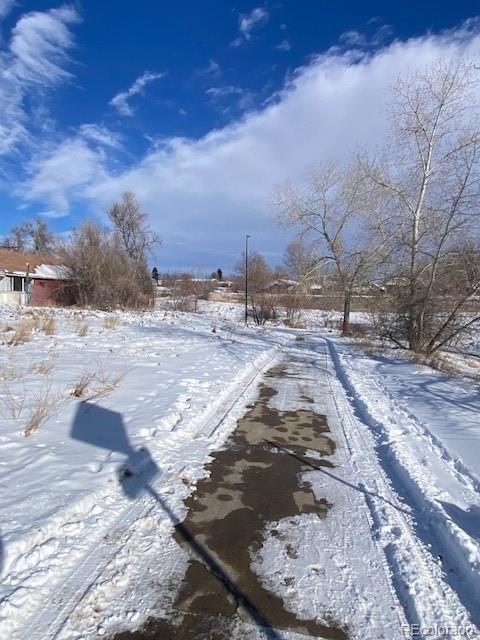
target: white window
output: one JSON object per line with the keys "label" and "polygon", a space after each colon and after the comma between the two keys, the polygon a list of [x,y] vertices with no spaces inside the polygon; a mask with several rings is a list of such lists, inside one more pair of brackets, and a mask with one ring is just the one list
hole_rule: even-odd
{"label": "white window", "polygon": [[15,292],[24,292],[25,290],[25,278],[24,278],[20,276],[11,276],[9,277],[10,283],[10,291]]}

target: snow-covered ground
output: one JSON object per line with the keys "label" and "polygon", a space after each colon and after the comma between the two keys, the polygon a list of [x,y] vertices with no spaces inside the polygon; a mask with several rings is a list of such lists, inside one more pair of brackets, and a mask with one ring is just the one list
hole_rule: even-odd
{"label": "snow-covered ground", "polygon": [[[296,581],[287,590],[264,577],[265,582],[287,599],[296,598],[301,611],[316,612],[319,577],[306,569],[314,564],[328,579],[331,610],[345,606],[345,598],[358,598],[363,607],[350,619],[368,634],[373,624],[359,619],[398,602],[398,620],[426,624],[480,625],[480,398],[477,387],[408,361],[365,354],[324,327],[333,317],[309,311],[306,331],[278,327],[244,328],[242,305],[201,302],[201,314],[173,314],[160,309],[146,313],[107,313],[70,310],[24,311],[0,308],[0,485],[2,489],[0,546],[0,637],[15,640],[96,638],[120,627],[136,627],[171,586],[172,599],[185,571],[189,556],[172,540],[173,525],[185,516],[184,501],[202,476],[210,453],[220,447],[256,394],[261,374],[294,348],[297,335],[317,342],[317,356],[330,382],[328,414],[344,440],[338,461],[352,466],[345,482],[361,487],[349,505],[352,522],[330,523],[331,529],[316,530],[311,517],[305,516],[300,527],[287,522],[278,525],[300,550],[294,567],[290,558],[281,559]],[[313,549],[315,544],[326,546],[328,536],[339,536],[362,515],[360,503],[369,514],[370,543],[351,547],[354,572],[368,572],[370,567],[384,565],[394,591],[369,610],[362,594],[335,581],[336,559]],[[260,559],[264,570],[279,564],[277,542],[267,535]],[[130,472],[140,470],[162,501],[163,509],[129,479]],[[311,486],[324,495],[328,486],[312,471]],[[24,343],[17,328],[26,325]],[[468,633],[443,637],[477,637]]]}
{"label": "snow-covered ground", "polygon": [[[15,327],[22,323],[31,323],[32,315],[3,308],[1,315],[0,375],[1,413],[0,452],[2,575],[0,595],[0,638],[30,637],[39,623],[35,617],[29,628],[28,617],[38,611],[53,586],[72,571],[81,558],[98,550],[100,541],[107,541],[111,547],[103,557],[94,557],[74,584],[80,591],[100,580],[98,589],[92,588],[92,609],[108,602],[109,617],[115,619],[116,603],[124,616],[127,587],[137,567],[114,546],[115,537],[135,536],[138,531],[171,528],[168,518],[151,515],[147,504],[132,500],[119,481],[125,466],[137,465],[136,453],[142,447],[155,468],[152,480],[169,498],[177,516],[181,517],[183,501],[202,472],[210,450],[222,443],[222,429],[228,433],[235,424],[235,411],[220,425],[223,416],[239,397],[248,402],[248,391],[260,370],[271,363],[282,339],[188,314],[175,319],[156,314],[113,314],[54,311],[46,312],[57,324],[48,336],[42,330],[45,321],[40,319],[25,343],[11,346]],[[139,536],[138,554],[146,558],[149,545],[166,544],[156,530],[154,536]],[[27,438],[23,433],[40,404],[46,405],[45,418]],[[82,611],[68,623],[74,638],[77,623],[82,628]],[[72,394],[83,379],[92,379],[79,398]],[[128,615],[134,621],[139,604],[134,597]],[[105,569],[99,576],[88,574],[99,565]],[[91,621],[91,609],[83,613]],[[78,599],[79,592],[66,594]]]}
{"label": "snow-covered ground", "polygon": [[438,560],[442,571],[442,579],[463,605],[471,621],[479,627],[480,619],[480,400],[478,386],[451,378],[424,366],[402,360],[378,356],[370,357],[338,340],[327,339],[337,377],[341,382],[358,418],[375,437],[376,458],[388,475],[395,491],[411,509],[416,535]]}

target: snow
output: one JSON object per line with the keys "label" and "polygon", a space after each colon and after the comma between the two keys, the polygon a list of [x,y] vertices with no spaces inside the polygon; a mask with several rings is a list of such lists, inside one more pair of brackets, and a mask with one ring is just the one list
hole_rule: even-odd
{"label": "snow", "polygon": [[[217,326],[213,334],[211,320],[199,318],[160,319],[154,314],[94,314],[56,311],[57,330],[50,336],[35,330],[29,342],[16,346],[1,345],[2,392],[12,398],[26,398],[18,418],[9,415],[5,396],[2,408],[0,482],[4,490],[1,511],[3,555],[0,636],[11,638],[21,624],[39,608],[51,585],[107,533],[115,532],[116,517],[122,521],[131,503],[118,479],[132,451],[146,447],[158,470],[156,475],[163,492],[171,490],[177,515],[181,514],[183,499],[203,469],[209,450],[223,440],[212,434],[216,409],[242,393],[242,388],[275,353],[277,344],[252,332],[227,326]],[[31,436],[25,437],[22,430],[39,399],[46,396],[53,411]],[[71,393],[84,373],[96,373],[83,405]],[[111,422],[110,440],[97,447],[91,433]],[[6,325],[15,326],[18,312],[4,309],[1,317]],[[89,427],[80,441],[71,429],[80,420]],[[148,514],[148,505],[131,516],[136,528]],[[228,428],[235,426],[234,415],[229,417]],[[111,317],[116,318],[116,325],[108,329]],[[149,524],[150,528],[159,520],[157,515]],[[87,325],[86,336],[78,329]],[[49,372],[37,373],[39,365]],[[118,378],[118,386],[107,392]],[[162,520],[161,527],[172,526]]]}
{"label": "snow", "polygon": [[367,357],[338,340],[329,339],[329,343],[337,373],[358,415],[369,430],[375,435],[377,455],[397,493],[411,506],[413,522],[417,535],[439,560],[446,589],[451,592],[450,602],[455,595],[466,610],[465,616],[478,626],[480,621],[480,536],[477,528],[480,505],[480,479],[479,474],[480,427],[478,420],[480,402],[477,390],[415,363],[381,357]]}
{"label": "snow", "polygon": [[[278,394],[269,403],[282,411],[303,408],[327,417],[331,437],[336,444],[335,452],[329,459],[334,467],[320,467],[302,474],[302,481],[311,485],[318,500],[326,499],[331,506],[324,520],[313,514],[285,518],[268,526],[260,553],[254,559],[255,570],[262,579],[266,587],[280,594],[287,606],[304,618],[314,618],[324,623],[339,621],[348,628],[348,636],[353,640],[367,639],[374,640],[401,637],[402,627],[407,622],[397,598],[386,559],[378,547],[376,526],[367,507],[363,482],[370,483],[374,481],[376,471],[374,465],[367,465],[367,474],[354,463],[344,431],[349,428],[349,441],[356,437],[354,424],[342,425],[334,401],[339,392],[330,380],[327,355],[324,341],[307,334],[306,350],[294,349],[295,363],[288,368],[289,375],[301,376],[298,386],[293,389],[290,379],[282,380],[268,379],[268,384],[277,388]],[[302,403],[301,395],[307,395],[313,402]],[[395,519],[395,509],[390,507],[391,519]],[[313,354],[316,360],[313,366],[311,360]]]}
{"label": "snow", "polygon": [[[263,546],[251,559],[262,581],[304,616],[328,621],[329,616],[348,622],[352,638],[392,639],[403,624],[466,626],[480,624],[480,400],[476,386],[406,360],[366,354],[326,329],[338,319],[334,313],[304,312],[305,330],[291,330],[281,326],[243,327],[243,305],[226,302],[200,302],[201,314],[174,314],[163,309],[160,300],[158,310],[142,313],[0,308],[0,435],[1,535],[0,638],[78,640],[138,626],[148,616],[168,608],[184,575],[189,556],[172,539],[173,526],[185,517],[184,501],[204,474],[209,455],[220,447],[255,397],[263,372],[286,357],[297,359],[301,373],[310,382],[315,411],[326,415],[337,446],[334,469],[306,472],[302,479],[334,505],[325,521],[306,514],[271,524],[264,533]],[[45,418],[28,438],[23,431],[42,399],[48,408]],[[10,345],[14,328],[27,319],[35,326],[24,344]],[[284,391],[271,400],[281,409],[298,408],[299,399]],[[72,394],[86,373],[92,378],[81,398]],[[127,475],[140,469],[148,486],[146,492]],[[55,319],[56,327],[49,336],[40,315]],[[366,314],[358,314],[354,322],[367,322]],[[286,555],[284,542],[298,551]]]}
{"label": "snow", "polygon": [[71,273],[68,267],[61,265],[55,265],[41,264],[36,267],[34,271],[34,276],[44,279],[50,279],[67,280],[71,277]]}

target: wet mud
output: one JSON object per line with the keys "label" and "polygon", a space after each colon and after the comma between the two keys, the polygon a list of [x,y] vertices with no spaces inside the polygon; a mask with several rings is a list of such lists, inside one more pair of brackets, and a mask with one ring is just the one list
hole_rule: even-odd
{"label": "wet mud", "polygon": [[[329,436],[329,428],[325,417],[303,408],[295,411],[280,411],[268,404],[278,392],[268,382],[268,378],[295,377],[279,365],[268,372],[266,382],[260,388],[259,399],[242,419],[222,450],[215,453],[207,468],[209,476],[199,482],[196,491],[186,502],[188,514],[185,520],[176,526],[175,537],[178,543],[187,550],[191,558],[169,620],[150,619],[142,630],[117,634],[116,640],[224,638],[247,637],[246,633],[235,634],[246,622],[260,629],[265,637],[283,638],[281,631],[293,631],[317,638],[347,639],[347,632],[338,625],[319,624],[316,620],[300,619],[285,607],[282,599],[264,588],[251,567],[252,558],[261,547],[266,526],[287,517],[293,517],[303,513],[315,514],[320,518],[325,518],[331,505],[325,500],[316,499],[310,485],[301,481],[301,474],[315,466],[333,466],[328,458],[335,450],[335,443]],[[311,398],[303,397],[304,405],[312,402]],[[313,460],[308,456],[312,451],[317,454]]]}

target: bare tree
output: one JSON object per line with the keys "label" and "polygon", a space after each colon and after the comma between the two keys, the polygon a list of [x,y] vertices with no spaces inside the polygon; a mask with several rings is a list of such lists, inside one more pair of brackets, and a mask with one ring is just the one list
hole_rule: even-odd
{"label": "bare tree", "polygon": [[[395,100],[391,115],[392,138],[383,159],[362,162],[362,167],[371,184],[381,195],[389,214],[383,225],[391,237],[391,255],[395,257],[393,272],[399,283],[395,297],[396,313],[388,336],[400,345],[407,345],[411,350],[431,354],[454,338],[461,329],[480,319],[475,316],[464,317],[462,312],[480,290],[478,273],[467,278],[460,256],[466,256],[465,238],[474,238],[478,231],[478,213],[480,190],[479,160],[480,138],[478,127],[478,73],[473,63],[460,58],[438,63],[421,73],[409,74],[394,85]],[[453,264],[466,275],[462,279],[462,291],[455,287],[446,295],[447,275]]]}
{"label": "bare tree", "polygon": [[18,251],[29,251],[40,254],[46,254],[54,252],[55,248],[55,237],[49,228],[45,220],[37,216],[33,221],[25,221],[13,226],[8,234],[3,241],[3,246],[14,249]]}
{"label": "bare tree", "polygon": [[136,260],[144,260],[147,253],[151,252],[154,247],[161,244],[160,237],[148,227],[147,222],[148,217],[146,213],[141,212],[140,206],[134,194],[127,191],[122,194],[120,203],[114,203],[107,212],[108,217],[113,226],[115,232],[129,257]]}
{"label": "bare tree", "polygon": [[186,311],[198,313],[199,309],[198,304],[200,300],[208,299],[208,295],[213,289],[212,283],[204,278],[200,268],[196,268],[191,272],[165,274],[162,279],[163,284],[169,289],[170,305],[174,311]]}
{"label": "bare tree", "polygon": [[304,287],[308,289],[309,285],[315,281],[316,275],[323,264],[318,254],[318,250],[315,242],[307,243],[304,238],[300,237],[290,242],[285,251],[283,260],[288,273]]}
{"label": "bare tree", "polygon": [[11,228],[7,236],[5,236],[2,243],[5,248],[13,249],[17,251],[23,251],[27,250],[28,246],[29,238],[29,232],[28,227],[26,227],[25,223],[20,223],[11,227]]}
{"label": "bare tree", "polygon": [[349,333],[351,302],[356,287],[372,272],[385,244],[384,239],[376,233],[371,221],[376,210],[376,205],[365,188],[365,179],[356,166],[345,169],[333,162],[329,162],[310,172],[304,191],[287,183],[278,189],[274,199],[274,214],[281,223],[298,227],[301,239],[307,239],[311,247],[315,249],[315,263],[310,270],[310,276],[324,264],[324,270],[329,270],[335,273],[344,301],[342,332],[345,336]]}
{"label": "bare tree", "polygon": [[[274,278],[272,271],[261,254],[251,251],[248,256],[248,301],[252,311],[252,315],[255,323],[260,325],[265,323],[267,320],[275,318],[277,313],[278,295],[273,291],[268,288]],[[244,252],[234,268],[237,278],[237,288],[241,289],[244,288],[245,274],[245,252]]]}
{"label": "bare tree", "polygon": [[30,232],[31,242],[31,247],[34,252],[40,254],[47,254],[55,251],[55,237],[49,228],[45,220],[41,218],[36,218],[31,224]]}

